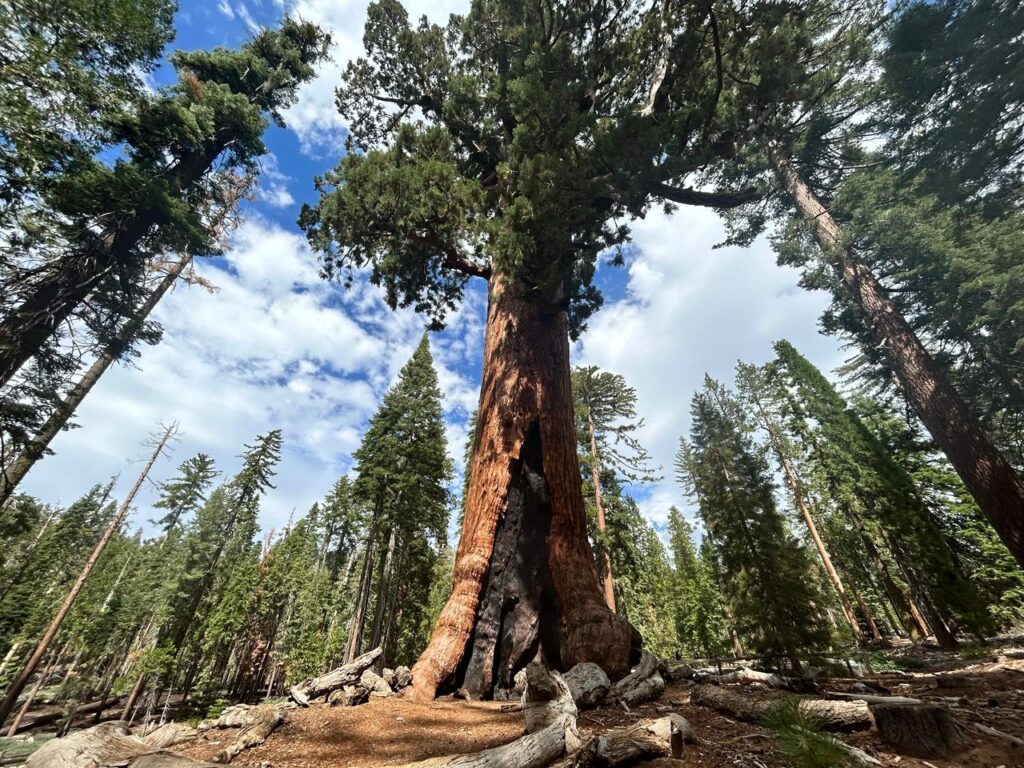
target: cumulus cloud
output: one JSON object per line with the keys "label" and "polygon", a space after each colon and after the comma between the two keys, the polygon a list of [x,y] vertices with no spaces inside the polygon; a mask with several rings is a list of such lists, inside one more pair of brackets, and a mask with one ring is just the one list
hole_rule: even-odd
{"label": "cumulus cloud", "polygon": [[575,348],[575,361],[622,374],[637,391],[639,415],[646,420],[639,438],[662,468],[663,480],[651,487],[636,490],[642,512],[657,526],[663,526],[671,504],[693,515],[693,507],[674,479],[673,462],[680,436],[690,429],[690,396],[702,386],[705,373],[731,384],[737,360],[760,363],[772,358],[772,342],[785,337],[826,372],[843,360],[836,340],[817,333],[817,319],[827,303],[827,296],[798,289],[796,270],[778,267],[767,239],[761,238],[750,248],[713,248],[726,237],[722,223],[714,211],[683,207],[671,215],[656,210],[633,226],[637,254],[629,264],[626,297],[609,304],[589,322],[589,328]]}
{"label": "cumulus cloud", "polygon": [[[345,124],[335,105],[335,92],[346,64],[363,53],[362,36],[367,14],[367,2],[363,0],[293,0],[287,7],[291,16],[316,23],[332,35],[331,60],[321,65],[316,78],[300,87],[296,103],[286,113],[287,125],[299,136],[304,152],[312,156],[337,157],[342,153]],[[436,23],[445,23],[451,13],[463,13],[469,9],[468,0],[410,0],[403,3],[413,20],[425,15]]]}
{"label": "cumulus cloud", "polygon": [[[216,294],[180,284],[158,307],[154,315],[165,330],[161,344],[143,348],[135,362],[110,369],[74,418],[83,427],[60,434],[52,446],[57,454],[42,461],[25,481],[24,490],[52,503],[70,502],[93,484],[121,472],[117,490],[123,494],[139,470],[145,437],[162,422],[180,421],[182,432],[171,461],[164,461],[153,474],[157,480],[169,477],[178,463],[201,450],[211,455],[227,476],[237,470],[243,445],[273,428],[283,429],[284,451],[274,488],[265,500],[260,521],[265,529],[281,528],[294,513],[300,515],[351,467],[350,453],[358,446],[366,421],[419,341],[424,321],[409,311],[391,313],[378,290],[361,281],[350,292],[319,279],[315,256],[301,234],[254,217],[238,230],[224,259],[199,264],[199,274],[218,288]],[[453,318],[449,330],[432,338],[442,383],[453,457],[460,456],[467,412],[476,388],[455,370],[463,350],[470,349],[482,333],[473,300]],[[150,485],[139,498],[137,523],[144,523],[157,491]]]}

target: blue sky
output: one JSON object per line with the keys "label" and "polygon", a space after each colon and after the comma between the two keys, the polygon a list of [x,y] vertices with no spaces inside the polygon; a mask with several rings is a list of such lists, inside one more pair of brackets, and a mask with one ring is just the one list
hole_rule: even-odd
{"label": "blue sky", "polygon": [[[272,26],[285,12],[320,24],[333,33],[333,57],[285,115],[289,127],[269,129],[260,189],[224,257],[200,263],[199,272],[219,289],[214,293],[179,284],[154,313],[164,327],[163,343],[143,349],[138,359],[109,371],[76,416],[77,427],[54,440],[55,455],[44,460],[26,480],[24,489],[51,503],[68,503],[93,484],[120,472],[118,491],[124,494],[140,468],[145,437],[162,422],[180,421],[182,433],[172,456],[156,466],[154,480],[170,477],[178,463],[201,450],[213,456],[224,474],[234,473],[243,444],[275,427],[284,431],[284,452],[275,487],[264,500],[263,529],[281,529],[292,515],[301,515],[347,471],[369,415],[418,342],[425,323],[413,313],[388,311],[378,291],[361,279],[350,291],[319,279],[316,262],[295,222],[301,203],[314,200],[313,177],[332,167],[342,151],[344,121],[334,108],[333,92],[345,61],[359,55],[366,0],[181,0],[173,50],[239,45],[262,25]],[[665,474],[662,483],[636,490],[643,512],[660,527],[671,504],[691,508],[672,478],[672,461],[679,437],[689,426],[689,399],[706,372],[729,381],[737,359],[758,362],[771,358],[771,342],[785,336],[826,371],[843,360],[837,341],[817,334],[817,320],[827,297],[798,289],[796,272],[778,267],[766,239],[748,249],[712,248],[725,237],[722,224],[712,211],[684,208],[670,216],[657,211],[633,225],[634,243],[625,268],[601,267],[597,278],[607,302],[573,350],[575,364],[594,364],[621,374],[636,388],[644,428],[640,436]],[[445,398],[450,453],[460,472],[467,416],[476,403],[481,361],[485,299],[482,283],[472,290],[446,330],[430,337]],[[464,8],[462,0],[410,0],[409,12],[439,21]],[[149,520],[156,489],[150,484],[138,498],[134,524]],[[173,75],[165,66],[152,77],[157,87]]]}

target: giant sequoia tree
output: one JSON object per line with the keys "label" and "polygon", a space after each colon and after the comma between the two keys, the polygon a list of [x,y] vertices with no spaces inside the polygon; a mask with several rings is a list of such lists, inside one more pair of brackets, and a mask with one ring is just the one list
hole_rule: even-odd
{"label": "giant sequoia tree", "polygon": [[711,6],[655,6],[628,0],[540,4],[477,0],[466,17],[453,17],[446,27],[411,21],[397,0],[382,0],[370,6],[364,41],[368,55],[348,65],[337,104],[351,126],[350,151],[319,184],[319,205],[304,209],[301,221],[329,276],[367,267],[393,306],[414,306],[438,323],[459,301],[469,278],[487,280],[489,296],[481,396],[462,536],[456,560],[453,592],[414,671],[416,694],[430,698],[444,685],[463,685],[484,695],[511,684],[513,674],[537,655],[560,669],[585,660],[597,663],[615,678],[627,672],[637,633],[604,604],[590,553],[573,425],[568,339],[601,302],[592,280],[598,255],[626,241],[625,219],[643,214],[653,199],[712,206],[737,205],[750,197],[745,193],[695,191],[684,186],[688,178],[731,149],[710,118],[724,90],[715,20]]}

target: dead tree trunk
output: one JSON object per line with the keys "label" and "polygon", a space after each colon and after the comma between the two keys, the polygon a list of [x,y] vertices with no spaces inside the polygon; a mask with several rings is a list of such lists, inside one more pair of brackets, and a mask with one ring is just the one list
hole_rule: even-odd
{"label": "dead tree trunk", "polygon": [[431,700],[443,686],[462,686],[477,696],[490,696],[495,688],[511,689],[513,675],[538,655],[555,669],[567,669],[584,660],[599,664],[613,679],[626,673],[640,637],[627,622],[610,611],[603,598],[588,542],[573,418],[566,314],[557,300],[529,297],[529,291],[496,275],[491,278],[481,393],[463,529],[455,561],[453,591],[439,618],[429,644],[413,670],[415,697]]}
{"label": "dead tree trunk", "polygon": [[[594,487],[594,497],[598,530],[603,537],[606,530],[606,520],[602,497],[600,474],[600,461],[597,447],[596,434],[592,416],[588,412],[588,423],[590,443],[592,483]],[[606,546],[602,546],[603,564],[602,583],[606,602],[611,611],[616,611],[616,605],[614,591],[614,583],[610,556]]]}
{"label": "dead tree trunk", "polygon": [[82,377],[57,406],[35,436],[27,443],[21,452],[0,474],[0,507],[8,500],[24,477],[45,454],[51,442],[59,433],[106,371],[121,356],[138,333],[154,309],[192,260],[191,254],[187,254],[175,263],[147,299],[106,346]]}
{"label": "dead tree trunk", "polygon": [[769,154],[775,170],[800,213],[812,223],[815,236],[837,275],[860,310],[886,355],[908,401],[1019,564],[1024,566],[1024,481],[988,437],[944,372],[932,357],[870,268],[857,259],[855,251],[844,238],[840,226],[795,169],[789,157],[776,145],[769,145]]}
{"label": "dead tree trunk", "polygon": [[165,429],[146,465],[138,477],[136,482],[101,536],[60,608],[25,665],[9,686],[5,699],[0,704],[0,724],[6,720],[17,701],[18,697],[45,654],[99,559],[113,535],[119,530],[130,507],[153,466],[177,430],[177,425],[173,424]]}

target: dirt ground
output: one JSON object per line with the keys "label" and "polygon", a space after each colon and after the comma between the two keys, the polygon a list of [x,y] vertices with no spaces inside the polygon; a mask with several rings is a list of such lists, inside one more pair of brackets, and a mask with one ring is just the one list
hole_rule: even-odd
{"label": "dirt ground", "polygon": [[[431,704],[417,704],[397,696],[350,708],[315,705],[309,709],[288,711],[288,721],[263,745],[239,756],[232,764],[268,768],[363,768],[400,765],[434,757],[481,750],[511,741],[523,734],[522,714],[496,702],[468,702],[445,698]],[[749,768],[783,768],[772,753],[772,737],[757,725],[741,722],[689,703],[690,684],[672,683],[659,701],[635,707],[631,714],[614,705],[582,712],[577,723],[584,739],[617,727],[674,711],[690,721],[700,741],[688,746],[684,760],[663,759],[651,762],[647,766],[693,766]],[[939,702],[950,707],[964,723],[978,722],[1019,737],[1024,737],[1024,661],[1003,658],[978,663],[952,662],[946,668],[958,668],[954,677],[934,674],[941,664],[924,672],[878,674],[869,677],[895,694]],[[925,760],[896,754],[882,742],[874,730],[843,734],[841,738],[879,759],[884,765],[902,768],[1024,768],[1024,751],[977,734],[975,748],[954,758]],[[182,751],[195,758],[208,759],[234,739],[234,730],[206,734],[198,743]],[[833,690],[848,689],[856,680],[832,680],[827,687]]]}

